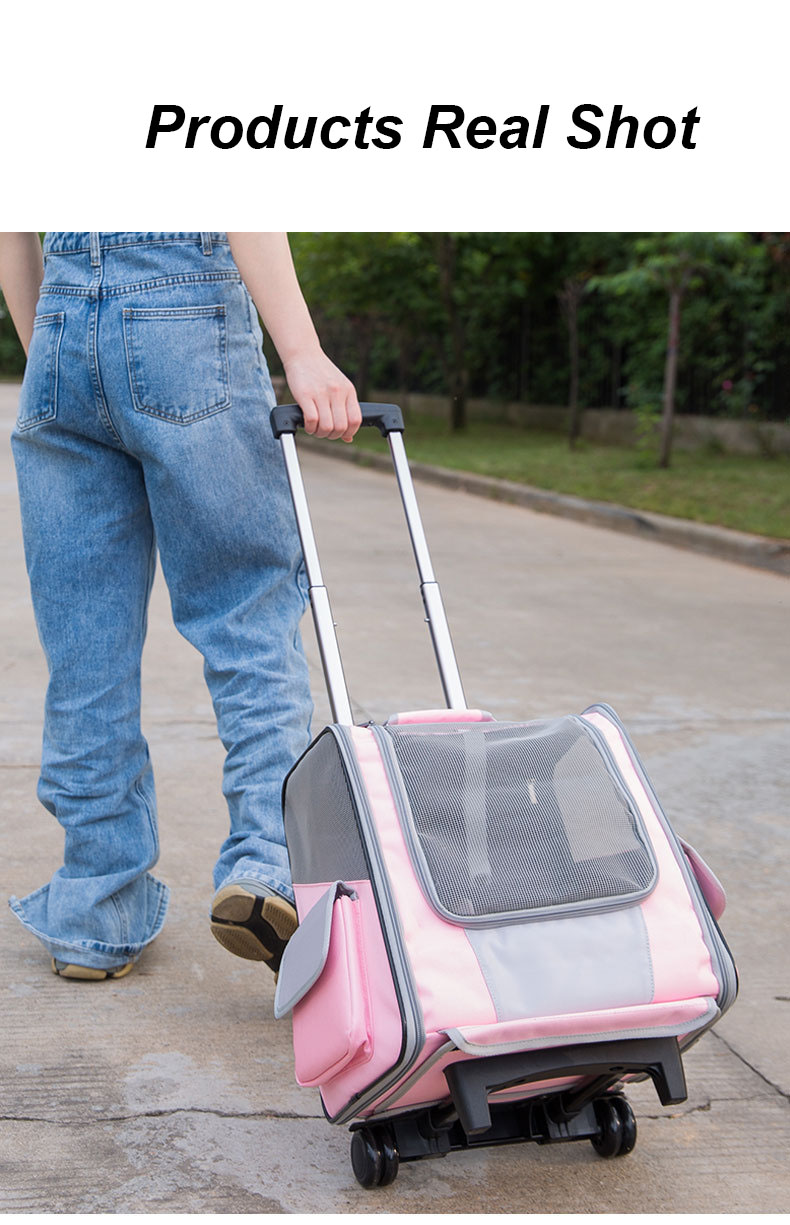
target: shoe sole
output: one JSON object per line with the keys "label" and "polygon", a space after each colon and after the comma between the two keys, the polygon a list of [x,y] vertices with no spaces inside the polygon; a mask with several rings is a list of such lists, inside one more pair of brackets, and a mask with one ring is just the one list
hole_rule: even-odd
{"label": "shoe sole", "polygon": [[82,981],[100,981],[108,979],[119,979],[129,974],[133,968],[135,962],[130,962],[116,969],[104,969],[73,964],[63,964],[59,966],[53,957],[51,964],[53,972],[60,977]]}
{"label": "shoe sole", "polygon": [[211,930],[216,939],[226,950],[243,959],[266,962],[272,970],[277,971],[286,945],[298,925],[298,919],[294,907],[284,899],[272,896],[259,897],[238,885],[228,885],[217,894],[211,911]]}

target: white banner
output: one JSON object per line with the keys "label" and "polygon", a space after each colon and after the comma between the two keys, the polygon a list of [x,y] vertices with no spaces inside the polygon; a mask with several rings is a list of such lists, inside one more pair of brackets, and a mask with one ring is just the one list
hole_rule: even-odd
{"label": "white banner", "polygon": [[496,0],[473,6],[399,0],[398,4],[304,2],[277,6],[249,1],[111,4],[90,0],[24,6],[17,0],[2,18],[2,218],[6,226],[193,228],[306,229],[783,230],[788,191],[784,130],[789,8],[760,0],[744,5],[666,0],[659,7],[622,2],[541,4]]}

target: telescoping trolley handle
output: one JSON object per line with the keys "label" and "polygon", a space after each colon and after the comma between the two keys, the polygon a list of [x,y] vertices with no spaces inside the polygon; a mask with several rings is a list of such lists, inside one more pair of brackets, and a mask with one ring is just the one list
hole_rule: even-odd
{"label": "telescoping trolley handle", "polygon": [[[447,705],[451,709],[466,709],[466,702],[439,587],[435,578],[403,443],[403,419],[400,407],[393,405],[362,403],[362,426],[375,426],[387,439],[403,504],[420,579],[420,589]],[[314,623],[334,721],[351,726],[353,719],[327,592],[324,585],[295,443],[296,428],[303,426],[303,414],[297,405],[285,405],[273,408],[270,418],[274,436],[281,441],[304,557]]]}

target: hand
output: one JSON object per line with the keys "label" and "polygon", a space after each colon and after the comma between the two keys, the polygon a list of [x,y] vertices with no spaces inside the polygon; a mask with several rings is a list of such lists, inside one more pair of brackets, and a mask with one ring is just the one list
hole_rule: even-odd
{"label": "hand", "polygon": [[286,232],[226,232],[234,260],[260,314],[264,325],[283,363],[287,381],[294,398],[302,410],[306,431],[319,437],[338,438],[350,443],[361,423],[361,412],[353,385],[323,352],[297,279]]}
{"label": "hand", "polygon": [[314,352],[299,355],[283,363],[288,385],[303,414],[305,431],[318,437],[335,439],[341,438],[346,442],[351,442],[363,419],[353,384],[330,360],[320,348]]}

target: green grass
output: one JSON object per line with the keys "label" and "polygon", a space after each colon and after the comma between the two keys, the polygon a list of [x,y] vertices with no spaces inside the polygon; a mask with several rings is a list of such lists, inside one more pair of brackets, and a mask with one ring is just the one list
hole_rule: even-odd
{"label": "green grass", "polygon": [[[564,436],[491,423],[471,423],[463,433],[453,434],[443,422],[425,418],[407,423],[406,442],[410,459],[500,478],[561,492],[777,538],[790,538],[790,458],[737,456],[699,452],[675,451],[669,470],[659,470],[654,459],[633,449],[580,442],[572,453]],[[387,449],[384,440],[372,430],[362,430],[353,445],[378,452]]]}

